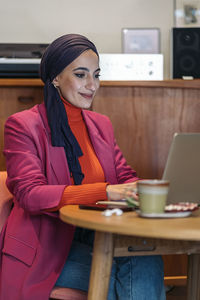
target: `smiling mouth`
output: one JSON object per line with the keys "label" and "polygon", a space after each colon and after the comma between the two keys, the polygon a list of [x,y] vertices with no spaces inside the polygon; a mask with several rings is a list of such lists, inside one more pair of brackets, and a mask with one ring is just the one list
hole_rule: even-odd
{"label": "smiling mouth", "polygon": [[86,94],[80,93],[81,96],[87,99],[93,99],[93,94]]}

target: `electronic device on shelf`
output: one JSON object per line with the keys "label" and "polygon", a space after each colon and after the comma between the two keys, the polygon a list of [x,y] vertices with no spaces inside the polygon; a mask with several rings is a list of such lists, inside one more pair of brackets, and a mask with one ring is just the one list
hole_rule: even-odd
{"label": "electronic device on shelf", "polygon": [[100,80],[108,80],[112,81],[123,80],[129,81],[134,80],[163,80],[163,54],[107,54],[102,53],[100,56],[100,63],[101,73]]}
{"label": "electronic device on shelf", "polygon": [[0,78],[35,78],[39,77],[39,67],[42,56],[44,52],[48,45],[49,44],[36,44],[8,43],[0,43]]}

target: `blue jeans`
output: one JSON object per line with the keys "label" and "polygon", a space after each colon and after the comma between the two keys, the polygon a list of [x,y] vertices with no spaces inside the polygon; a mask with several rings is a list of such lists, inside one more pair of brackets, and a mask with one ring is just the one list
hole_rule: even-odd
{"label": "blue jeans", "polygon": [[[133,256],[131,257],[115,257],[113,260],[108,296],[108,300],[166,300],[165,291],[163,279],[164,278],[162,257],[158,256]],[[91,245],[93,238],[90,237],[85,244],[80,238],[74,240],[69,255],[62,271],[56,283],[56,286],[67,287],[88,291],[89,280],[92,257],[92,245]]]}

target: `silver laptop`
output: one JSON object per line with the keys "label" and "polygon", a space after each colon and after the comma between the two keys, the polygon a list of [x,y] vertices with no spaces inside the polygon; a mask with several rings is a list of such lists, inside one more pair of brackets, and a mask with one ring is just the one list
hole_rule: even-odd
{"label": "silver laptop", "polygon": [[191,202],[200,203],[200,133],[175,133],[172,142],[169,152],[164,172],[162,178],[170,181],[170,187],[167,202],[168,204],[180,202]]}

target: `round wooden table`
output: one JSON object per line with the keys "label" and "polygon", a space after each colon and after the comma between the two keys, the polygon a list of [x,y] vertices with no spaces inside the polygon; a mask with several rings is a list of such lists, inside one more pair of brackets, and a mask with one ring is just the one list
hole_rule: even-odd
{"label": "round wooden table", "polygon": [[118,256],[166,254],[180,254],[185,253],[189,254],[188,275],[188,292],[187,296],[188,300],[200,299],[200,254],[200,211],[194,212],[191,216],[184,218],[162,219],[149,219],[139,217],[137,213],[133,211],[129,212],[125,212],[120,216],[113,215],[110,217],[105,217],[101,211],[86,209],[81,209],[75,205],[70,205],[60,208],[60,216],[61,220],[73,225],[95,230],[95,237],[92,264],[88,297],[89,300],[100,300],[107,299],[107,295],[111,268],[112,264],[113,255]]}

